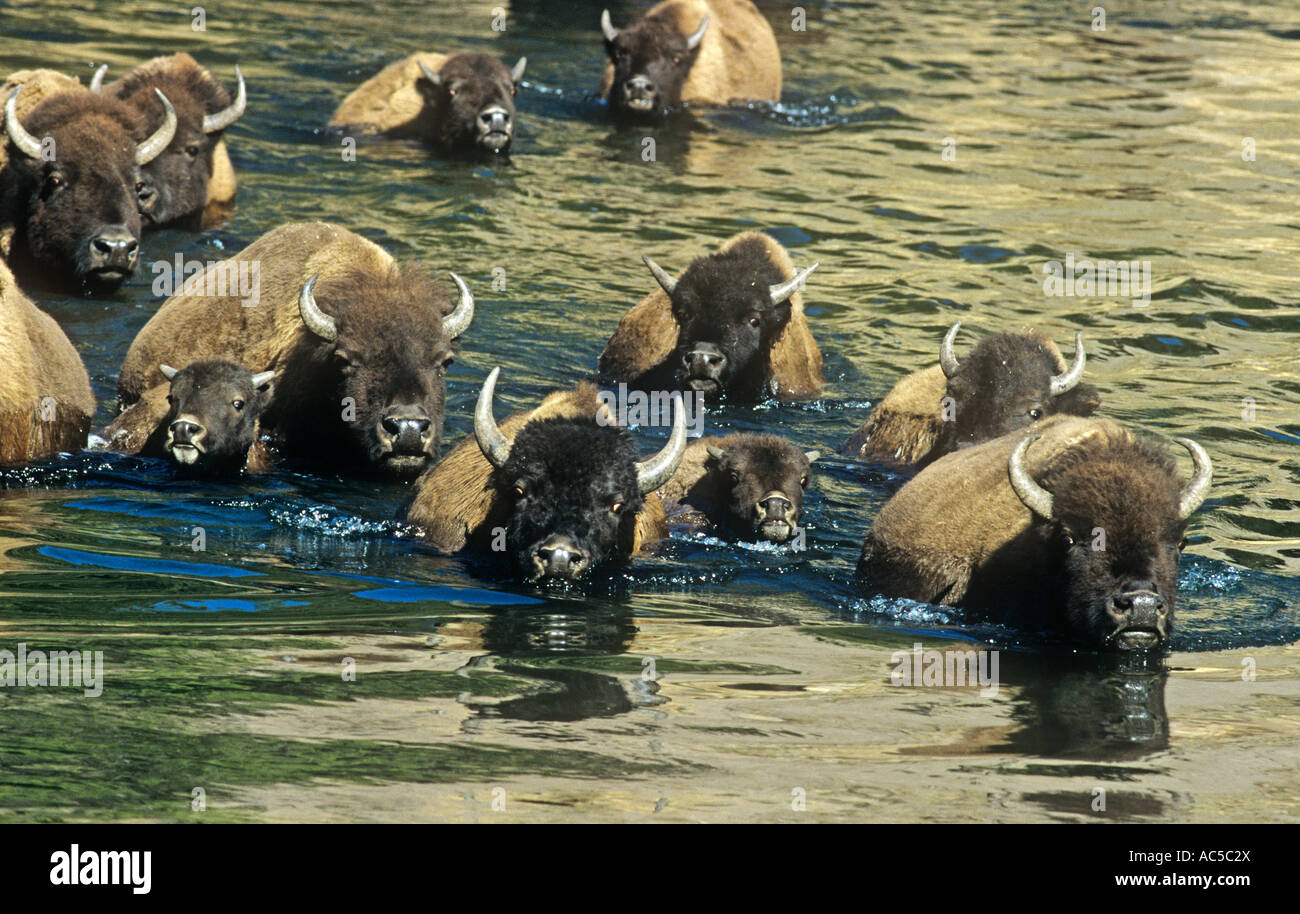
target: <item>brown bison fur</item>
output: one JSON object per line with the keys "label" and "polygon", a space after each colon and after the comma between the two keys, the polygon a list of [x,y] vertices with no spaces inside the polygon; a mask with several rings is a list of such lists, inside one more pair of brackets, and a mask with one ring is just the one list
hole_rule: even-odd
{"label": "brown bison fur", "polygon": [[[669,297],[657,284],[653,290],[623,317],[599,358],[601,376],[614,381],[632,381],[660,365],[672,354],[678,343],[679,329]],[[824,388],[822,356],[804,315],[803,294],[800,289],[789,297],[791,309],[788,323],[767,354],[767,371],[779,399],[792,399],[816,396]],[[759,245],[784,280],[791,280],[798,272],[787,251],[774,239],[760,232],[744,232],[732,237],[719,248],[717,253],[725,254],[742,245]]]}
{"label": "brown bison fur", "polygon": [[160,89],[172,104],[177,114],[177,131],[167,149],[145,168],[145,172],[175,169],[186,147],[197,146],[207,162],[206,189],[197,189],[195,203],[202,197],[202,205],[184,212],[168,214],[158,221],[166,224],[192,217],[202,228],[223,220],[232,209],[237,187],[235,173],[229,157],[223,130],[205,135],[202,130],[203,117],[222,111],[231,104],[231,97],[221,83],[185,52],[169,56],[160,56],[138,66],[119,79],[105,86],[102,91],[127,103],[145,115],[150,133],[161,124],[165,112],[153,89]]}
{"label": "brown bison fur", "polygon": [[[79,450],[85,446],[95,403],[86,371],[80,357],[58,324],[21,293],[11,272],[0,260],[0,465],[20,465],[64,451]],[[45,420],[52,402],[53,421]]]}
{"label": "brown bison fur", "polygon": [[[675,106],[679,103],[723,105],[736,100],[774,101],[780,99],[782,84],[780,52],[771,26],[750,0],[666,0],[651,8],[638,23],[625,26],[619,38],[630,38],[633,32],[645,33],[635,41],[652,52],[668,44],[661,32],[672,34],[678,43],[697,30],[705,16],[709,16],[709,24],[676,98],[671,95],[664,99],[664,106]],[[611,60],[606,65],[598,91],[602,98],[609,98],[614,80],[615,67]]]}
{"label": "brown bison fur", "polygon": [[[493,529],[506,526],[512,507],[509,497],[492,484],[493,468],[482,452],[474,435],[470,435],[460,442],[438,463],[416,480],[413,494],[403,511],[406,520],[420,527],[422,537],[439,551],[450,554],[471,547],[482,550],[489,549]],[[519,431],[531,422],[560,418],[593,420],[603,404],[596,385],[582,381],[574,389],[550,393],[535,409],[516,413],[497,423],[503,434],[512,441]],[[629,556],[642,551],[668,534],[664,509],[658,492],[644,495],[644,502],[633,523],[624,523],[622,548]]]}
{"label": "brown bison fur", "polygon": [[448,55],[437,53],[418,53],[393,62],[348,94],[330,119],[328,126],[371,134],[381,133],[396,137],[419,137],[432,135],[436,126],[433,120],[433,112],[426,107],[424,96],[417,87],[417,82],[422,79],[421,62],[434,73],[440,70]]}

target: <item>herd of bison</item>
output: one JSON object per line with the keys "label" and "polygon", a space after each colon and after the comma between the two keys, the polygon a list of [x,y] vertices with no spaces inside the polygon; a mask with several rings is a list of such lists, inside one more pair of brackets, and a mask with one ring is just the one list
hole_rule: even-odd
{"label": "herd of bison", "polygon": [[[455,273],[447,283],[337,224],[283,224],[176,289],[136,336],[119,371],[119,413],[95,445],[169,460],[188,474],[249,474],[290,458],[411,479],[403,514],[438,550],[481,552],[521,579],[578,579],[654,546],[673,522],[703,527],[735,539],[795,543],[817,454],[770,433],[687,439],[687,404],[812,398],[823,390],[822,359],[802,301],[816,263],[801,268],[765,233],[743,232],[674,273],[645,257],[655,285],[621,320],[599,359],[598,376],[550,394],[532,410],[497,419],[493,408],[499,368],[482,383],[471,436],[441,455],[446,374],[474,319],[474,294]],[[1085,381],[1086,343],[1078,333],[1068,362],[1053,340],[1035,333],[998,333],[976,341],[956,323],[938,345],[939,361],[901,379],[841,449],[862,461],[914,471],[867,533],[856,572],[863,592],[957,606],[1004,624],[1051,632],[1095,649],[1148,650],[1167,647],[1174,623],[1179,556],[1186,524],[1208,494],[1212,470],[1206,451],[1189,439],[1174,439],[1191,457],[1191,471],[1179,471],[1166,447],[1095,413],[1102,397]],[[6,139],[0,167],[0,464],[15,466],[87,447],[95,405],[83,362],[59,326],[25,292],[60,286],[93,295],[113,291],[136,270],[141,232],[155,225],[199,229],[226,218],[237,190],[224,135],[248,104],[240,73],[232,90],[184,53],[149,61],[109,83],[102,68],[88,85],[49,69],[15,72],[4,86]],[[780,99],[781,63],[774,31],[748,0],[667,0],[621,31],[606,12],[599,23],[608,60],[599,93],[618,122],[654,121],[685,107]],[[345,97],[328,125],[343,134],[415,137],[447,157],[508,154],[516,124],[515,94],[527,61],[506,64],[482,53],[422,53],[393,63]],[[672,429],[664,447],[647,457],[610,404],[611,387],[657,398]]]}

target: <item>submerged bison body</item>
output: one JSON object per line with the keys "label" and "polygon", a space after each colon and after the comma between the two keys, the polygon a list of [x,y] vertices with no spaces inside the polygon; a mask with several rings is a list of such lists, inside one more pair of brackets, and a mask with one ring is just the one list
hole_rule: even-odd
{"label": "submerged bison body", "polygon": [[1076,334],[1074,359],[1068,367],[1053,341],[1040,334],[999,333],[984,339],[965,358],[956,355],[955,340],[962,323],[956,321],[942,340],[939,365],[907,376],[879,403],[866,423],[845,444],[843,450],[855,456],[887,463],[924,467],[945,454],[1016,431],[1053,414],[1065,414],[1088,417],[1101,402],[1096,389],[1082,381],[1087,358],[1081,334]]}
{"label": "submerged bison body", "polygon": [[[446,371],[473,316],[473,298],[463,280],[451,273],[459,294],[454,300],[419,264],[399,264],[378,246],[340,227],[324,223],[300,223],[278,227],[229,260],[213,264],[165,302],[132,343],[119,378],[119,400],[129,407],[166,382],[157,366],[218,359],[278,373],[273,395],[262,417],[262,427],[284,456],[408,475],[422,471],[440,452]],[[248,286],[233,283],[235,277],[254,279]]]}
{"label": "submerged bison body", "polygon": [[136,200],[146,225],[161,226],[180,224],[198,226],[214,220],[214,211],[230,206],[237,188],[224,141],[224,131],[246,111],[246,87],[239,67],[235,67],[237,90],[233,99],[220,83],[186,53],[150,60],[102,89],[102,93],[118,99],[134,109],[151,128],[161,122],[165,114],[155,92],[161,91],[174,106],[177,124],[174,137],[161,154],[142,167]]}
{"label": "submerged bison body", "polygon": [[446,152],[508,153],[515,134],[515,110],[514,97],[526,67],[526,58],[520,58],[510,70],[496,57],[480,53],[458,53],[450,55],[420,53],[392,63],[347,96],[329,122],[333,128],[417,139]]}
{"label": "submerged bison body", "polygon": [[778,435],[739,434],[725,437],[701,439],[690,444],[673,479],[659,491],[665,502],[678,505],[688,513],[697,512],[706,523],[726,534],[745,540],[762,540],[785,544],[801,530],[804,496],[812,478],[812,463],[821,455],[816,451],[803,452]]}
{"label": "submerged bison body", "polygon": [[609,60],[599,90],[615,118],[640,121],[657,118],[683,104],[725,104],[734,100],[779,101],[781,90],[781,67],[778,47],[771,27],[749,0],[665,0],[651,9],[643,18],[621,31],[615,28],[607,9],[601,14],[601,28]]}
{"label": "submerged bison body", "polygon": [[84,449],[95,405],[88,375],[77,352],[54,319],[40,310],[19,290],[15,277],[0,259],[0,467],[21,465],[59,453]]}
{"label": "submerged bison body", "polygon": [[164,113],[156,129],[148,130],[137,112],[119,101],[92,93],[74,82],[69,88],[50,94],[20,117],[25,84],[14,87],[4,104],[8,146],[0,179],[0,219],[8,239],[9,258],[15,269],[41,283],[95,293],[114,291],[136,267],[141,223],[135,192],[141,168],[155,159],[171,143],[177,121],[171,104],[161,92],[155,96]]}
{"label": "submerged bison body", "polygon": [[645,390],[689,390],[708,397],[724,396],[744,402],[771,396],[786,399],[816,395],[822,388],[822,357],[807,325],[800,290],[817,262],[797,273],[787,253],[776,241],[760,233],[744,233],[728,241],[717,253],[698,258],[676,279],[648,258],[643,258],[660,287],[625,315],[599,359],[602,377]]}
{"label": "submerged bison body", "polygon": [[1058,416],[1041,421],[1030,435],[1015,433],[949,454],[919,473],[884,506],[865,540],[857,575],[869,592],[967,608],[994,621],[1019,627],[1054,631],[1096,648],[1143,649],[1166,645],[1174,625],[1179,554],[1187,520],[1206,498],[1213,470],[1204,449],[1189,439],[1174,439],[1191,453],[1195,469],[1189,482],[1181,482],[1172,458],[1161,448],[1108,421]]}
{"label": "submerged bison body", "polygon": [[484,384],[476,408],[473,440],[464,441],[417,482],[416,491],[405,511],[406,519],[423,527],[426,539],[446,553],[468,548],[506,558],[515,573],[525,579],[575,580],[606,564],[629,556],[666,533],[663,508],[655,492],[673,476],[686,446],[685,418],[681,401],[675,403],[672,433],[666,446],[652,457],[640,458],[630,433],[616,425],[593,385],[584,383],[574,390],[550,396],[534,411],[514,415],[499,426],[491,411],[498,369],[494,369]]}

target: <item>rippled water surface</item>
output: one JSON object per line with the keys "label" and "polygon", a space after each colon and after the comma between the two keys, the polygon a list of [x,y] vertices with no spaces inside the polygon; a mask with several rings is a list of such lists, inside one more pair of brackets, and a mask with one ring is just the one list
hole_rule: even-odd
{"label": "rippled water surface", "polygon": [[[817,464],[806,553],[681,536],[613,578],[567,593],[508,585],[423,549],[394,515],[407,490],[394,484],[291,472],[222,484],[181,481],[157,461],[83,452],[0,477],[0,647],[102,649],[107,669],[99,698],[64,689],[0,689],[0,816],[12,819],[460,819],[745,820],[1300,819],[1300,330],[1295,87],[1300,80],[1300,12],[1291,3],[1123,3],[1096,32],[1085,3],[806,3],[807,31],[791,31],[790,3],[762,2],[782,48],[785,88],[780,104],[697,113],[656,129],[613,129],[592,94],[602,66],[598,1],[509,3],[505,32],[492,31],[494,3],[210,3],[204,33],[176,3],[0,3],[0,70],[47,66],[83,76],[105,61],[114,75],[147,57],[185,49],[225,79],[239,62],[249,82],[249,112],[227,135],[241,184],[235,217],[202,235],[168,231],[145,236],[144,259],[223,259],[286,220],[329,219],[470,280],[480,307],[449,380],[446,440],[467,434],[479,382],[501,364],[500,415],[589,372],[621,313],[650,289],[642,252],[675,271],[739,230],[767,230],[802,264],[820,260],[806,297],[830,383],[818,401],[713,412],[710,430],[775,430],[831,454],[901,374],[934,361],[942,331],[961,318],[970,336],[1035,326],[1065,344],[1082,328],[1105,414],[1158,436],[1189,435],[1208,447],[1217,468],[1212,496],[1191,524],[1174,652],[1162,664],[1080,656],[931,607],[858,596],[848,582],[866,527],[903,478],[833,456]],[[511,162],[442,162],[414,144],[363,142],[353,163],[321,128],[342,96],[394,58],[419,50],[462,49],[529,57]],[[90,369],[103,425],[113,416],[116,374],[132,338],[160,303],[142,274],[110,300],[34,296],[65,327]],[[981,642],[1002,646],[999,694],[890,686],[894,651]],[[1151,261],[1151,300],[1044,296],[1042,264],[1067,256]],[[616,23],[649,5],[609,0]],[[655,138],[656,161],[642,160],[643,137]]]}

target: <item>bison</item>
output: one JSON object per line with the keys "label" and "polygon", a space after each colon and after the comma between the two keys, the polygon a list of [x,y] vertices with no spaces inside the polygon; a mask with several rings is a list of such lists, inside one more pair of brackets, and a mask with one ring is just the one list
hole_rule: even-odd
{"label": "bison", "polygon": [[79,355],[57,323],[23,295],[4,261],[0,259],[0,466],[21,465],[65,451],[79,450],[85,446],[95,403],[88,376]]}
{"label": "bison", "polygon": [[534,411],[514,415],[498,426],[491,409],[499,369],[492,370],[481,390],[475,413],[473,441],[466,439],[417,481],[413,497],[403,511],[407,520],[423,528],[423,537],[444,553],[466,549],[503,554],[518,575],[528,580],[575,580],[610,562],[630,556],[666,534],[663,505],[654,492],[672,477],[686,448],[685,415],[679,398],[675,398],[673,425],[668,443],[657,454],[639,460],[631,434],[617,425],[594,385],[584,382],[573,390],[551,395]]}
{"label": "bison", "polygon": [[[97,293],[113,292],[133,271],[137,261],[141,221],[135,196],[141,169],[164,151],[174,136],[177,123],[174,109],[163,92],[156,93],[164,112],[163,121],[151,133],[135,111],[118,100],[91,93],[70,79],[66,88],[46,94],[35,106],[23,106],[21,100],[27,84],[16,85],[6,99],[5,118],[8,146],[0,179],[0,218],[10,261],[18,271],[46,284]],[[58,81],[35,73],[36,82]]]}
{"label": "bison", "polygon": [[1167,644],[1174,625],[1178,563],[1188,519],[1207,497],[1213,469],[1206,451],[1189,438],[1174,439],[1192,455],[1195,473],[1184,485],[1169,453],[1110,421],[1058,415],[1041,420],[1029,435],[1018,432],[948,454],[920,472],[885,504],[866,538],[857,569],[858,579],[873,592],[962,608],[1007,625],[1057,632],[1097,649],[1149,649]]}
{"label": "bison", "polygon": [[660,287],[625,314],[602,354],[598,365],[603,378],[645,390],[687,389],[707,397],[725,396],[736,401],[752,401],[772,395],[785,400],[816,395],[823,387],[822,356],[807,325],[800,290],[818,262],[797,273],[787,252],[775,240],[759,232],[746,232],[731,238],[717,252],[698,258],[676,279],[647,257],[643,258]]}
{"label": "bison", "polygon": [[903,378],[875,408],[865,424],[843,445],[842,452],[883,463],[922,468],[950,451],[1002,436],[1055,413],[1089,417],[1101,402],[1094,387],[1081,382],[1087,358],[1081,334],[1076,332],[1074,358],[1068,368],[1054,342],[1040,334],[998,333],[981,341],[964,359],[957,356],[953,345],[962,322],[955,322],[940,346],[940,364]]}
{"label": "bison", "polygon": [[455,302],[418,263],[400,264],[375,244],[343,228],[325,223],[294,223],[274,229],[228,260],[211,264],[162,305],[133,341],[118,379],[119,402],[126,408],[141,400],[162,402],[148,391],[166,382],[158,366],[218,359],[277,372],[278,379],[261,426],[283,455],[343,466],[360,466],[404,476],[415,475],[440,452],[446,371],[474,314],[473,296],[461,277],[450,274],[460,293]]}
{"label": "bison", "polygon": [[166,458],[188,472],[211,475],[237,473],[246,467],[263,468],[264,455],[249,453],[258,443],[260,417],[270,402],[274,371],[256,373],[225,360],[197,361],[179,370],[162,363],[158,368],[169,383],[165,398],[168,410],[159,422],[149,421],[158,413],[155,404],[141,400],[117,417],[103,434],[109,449]]}
{"label": "bison", "polygon": [[201,227],[220,221],[232,207],[237,185],[224,140],[224,131],[242,116],[246,108],[246,86],[238,65],[235,69],[237,88],[233,101],[225,88],[187,53],[151,59],[109,85],[99,88],[105,68],[101,66],[91,84],[92,91],[100,91],[129,105],[149,124],[157,123],[165,114],[155,95],[156,90],[165,94],[175,108],[177,125],[174,137],[162,153],[141,169],[141,180],[137,190],[138,206],[147,226],[178,226]]}
{"label": "bison", "polygon": [[621,31],[614,28],[608,10],[603,11],[600,24],[609,59],[598,90],[616,119],[641,121],[657,118],[685,103],[723,105],[735,100],[778,101],[781,93],[781,60],[773,29],[749,0],[665,0],[649,10],[643,18]]}
{"label": "bison", "polygon": [[329,121],[332,128],[418,139],[445,152],[467,152],[508,153],[515,131],[514,97],[526,67],[526,58],[520,58],[510,70],[498,59],[482,53],[457,53],[450,55],[428,53],[413,55],[390,64],[347,96]]}
{"label": "bison", "polygon": [[800,530],[804,496],[812,477],[812,463],[821,455],[816,451],[803,452],[780,436],[763,434],[739,434],[720,438],[704,438],[690,444],[674,477],[658,493],[666,504],[679,504],[687,516],[696,513],[701,521],[744,540],[761,540],[777,543],[789,542]]}

